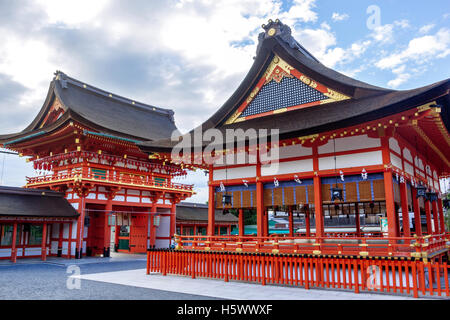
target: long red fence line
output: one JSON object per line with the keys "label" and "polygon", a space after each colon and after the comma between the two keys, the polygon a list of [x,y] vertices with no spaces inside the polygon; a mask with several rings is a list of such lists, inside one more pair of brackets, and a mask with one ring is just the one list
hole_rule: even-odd
{"label": "long red fence line", "polygon": [[381,234],[369,235],[362,237],[352,237],[342,238],[343,235],[318,238],[316,237],[266,237],[244,236],[176,236],[177,248],[187,250],[219,251],[220,250],[245,253],[257,252],[262,253],[282,253],[286,254],[299,253],[303,254],[342,255],[380,256],[401,257],[409,257],[422,258],[439,251],[445,250],[448,246],[450,239],[450,233],[445,233],[441,234],[429,235],[421,237],[385,237]]}
{"label": "long red fence line", "polygon": [[267,284],[277,284],[302,287],[306,289],[315,288],[330,288],[348,290],[352,290],[356,293],[362,292],[371,292],[407,294],[415,297],[424,296],[443,296],[450,297],[449,280],[450,267],[445,263],[426,263],[422,261],[404,260],[385,260],[319,257],[250,253],[211,252],[160,250],[149,250],[147,254],[147,274],[153,273],[170,274],[204,278],[221,279],[227,282],[231,280]]}

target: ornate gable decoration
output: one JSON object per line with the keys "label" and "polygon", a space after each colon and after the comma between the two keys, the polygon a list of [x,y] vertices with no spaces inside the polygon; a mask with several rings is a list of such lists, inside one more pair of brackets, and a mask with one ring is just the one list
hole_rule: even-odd
{"label": "ornate gable decoration", "polygon": [[244,102],[233,115],[229,118],[225,124],[230,124],[256,118],[318,105],[350,99],[350,97],[337,92],[311,79],[291,66],[276,54],[263,76],[250,94]]}
{"label": "ornate gable decoration", "polygon": [[60,101],[56,96],[54,100],[54,101],[45,117],[40,126],[40,128],[42,128],[51,124],[58,120],[64,113],[65,111]]}

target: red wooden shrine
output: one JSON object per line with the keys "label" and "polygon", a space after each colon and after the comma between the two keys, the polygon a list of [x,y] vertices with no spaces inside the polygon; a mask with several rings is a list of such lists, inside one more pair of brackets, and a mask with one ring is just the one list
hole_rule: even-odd
{"label": "red wooden shrine", "polygon": [[[26,188],[46,189],[63,192],[67,199],[80,214],[76,221],[62,224],[51,232],[50,255],[56,255],[59,246],[64,247],[62,256],[80,258],[84,255],[98,255],[109,256],[111,248],[117,251],[136,253],[145,252],[148,247],[168,247],[175,232],[176,204],[194,194],[193,186],[174,182],[178,178],[186,175],[186,166],[175,165],[170,162],[150,157],[138,148],[138,143],[170,137],[175,127],[172,111],[140,103],[93,87],[70,77],[61,72],[56,72],[54,79],[51,83],[45,103],[32,123],[20,133],[0,136],[0,146],[15,151],[32,162],[37,173],[36,177],[27,177]],[[61,233],[66,234],[61,241]]]}
{"label": "red wooden shrine", "polygon": [[[449,175],[450,135],[450,81],[446,80],[414,90],[398,91],[377,87],[345,76],[323,65],[293,38],[289,27],[277,20],[263,26],[254,63],[241,85],[226,103],[200,127],[180,138],[190,138],[192,148],[187,153],[171,155],[176,143],[167,140],[151,141],[141,144],[141,149],[151,155],[164,159],[170,157],[175,164],[192,164],[209,172],[209,220],[207,236],[181,236],[177,238],[177,251],[170,253],[167,259],[176,259],[184,250],[216,253],[227,252],[237,255],[246,253],[284,255],[309,256],[319,258],[330,256],[366,259],[388,258],[442,261],[446,259],[449,251],[449,235],[446,229],[439,179]],[[255,211],[257,223],[257,236],[245,236],[241,227],[239,236],[220,236],[215,233],[215,209],[230,210],[251,209]],[[268,234],[268,211],[287,211],[290,228],[288,235]],[[198,142],[195,138],[210,136],[209,128],[225,134],[227,129],[241,130],[245,134],[231,145],[224,143],[207,144],[213,140]],[[264,129],[269,130],[269,141],[249,139],[250,133]],[[204,154],[207,146],[212,153],[208,159]],[[303,228],[293,229],[294,221],[301,224]],[[199,263],[208,262],[198,255]],[[270,130],[279,130],[277,137]],[[272,154],[278,157],[265,157]]]}

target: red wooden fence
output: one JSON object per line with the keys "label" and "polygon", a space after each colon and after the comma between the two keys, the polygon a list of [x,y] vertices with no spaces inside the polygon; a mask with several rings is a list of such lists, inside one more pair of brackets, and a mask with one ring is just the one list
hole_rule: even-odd
{"label": "red wooden fence", "polygon": [[332,258],[322,257],[250,253],[212,252],[160,250],[148,250],[147,274],[153,273],[170,274],[217,279],[222,279],[226,282],[231,280],[267,284],[277,284],[307,288],[331,288],[343,290],[353,290],[356,294],[360,291],[412,295],[416,298],[420,296],[443,296],[450,297],[449,282],[450,265],[427,262],[396,259],[391,260],[383,259]]}

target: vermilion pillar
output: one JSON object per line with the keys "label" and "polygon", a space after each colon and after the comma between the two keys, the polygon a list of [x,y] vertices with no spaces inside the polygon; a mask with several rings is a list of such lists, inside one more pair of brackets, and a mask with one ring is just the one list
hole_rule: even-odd
{"label": "vermilion pillar", "polygon": [[323,212],[322,201],[321,186],[321,182],[320,177],[316,176],[314,178],[314,190],[315,210],[316,232],[316,237],[320,238],[324,237],[324,221]]}
{"label": "vermilion pillar", "polygon": [[441,234],[446,232],[445,225],[444,212],[442,199],[438,199],[438,207],[440,223],[440,232]]}
{"label": "vermilion pillar", "polygon": [[385,189],[386,207],[388,223],[388,237],[399,237],[398,230],[398,224],[397,215],[395,211],[394,195],[393,180],[393,176],[391,171],[386,171],[388,172],[384,172],[384,183]]}
{"label": "vermilion pillar", "polygon": [[44,223],[43,226],[42,234],[41,251],[41,259],[42,261],[46,261],[47,251],[47,223]]}
{"label": "vermilion pillar", "polygon": [[289,219],[289,236],[292,237],[294,236],[294,227],[293,210],[293,206],[289,206],[289,213],[288,211]]}
{"label": "vermilion pillar", "polygon": [[111,229],[109,225],[109,216],[111,215],[112,209],[112,198],[108,197],[105,208],[104,225],[104,243],[103,256],[106,257],[110,257],[110,251],[111,233]]}
{"label": "vermilion pillar", "polygon": [[259,237],[263,237],[264,235],[264,207],[263,190],[263,186],[262,182],[258,181],[256,184],[256,199],[257,219],[257,236]]}
{"label": "vermilion pillar", "polygon": [[59,225],[59,230],[58,247],[57,256],[60,257],[62,256],[62,252],[63,234],[64,225],[65,224],[61,223]]}
{"label": "vermilion pillar", "polygon": [[173,201],[172,203],[171,210],[170,227],[170,238],[171,236],[172,238],[176,231],[176,201]]}
{"label": "vermilion pillar", "polygon": [[418,236],[422,236],[423,232],[422,231],[421,219],[420,210],[419,200],[417,197],[417,192],[416,188],[412,187],[412,199],[414,212],[415,228],[417,237]]}
{"label": "vermilion pillar", "polygon": [[264,223],[264,228],[265,226],[264,232],[264,236],[267,237],[269,236],[269,214],[268,209],[265,210]]}
{"label": "vermilion pillar", "polygon": [[311,228],[310,215],[310,211],[309,206],[306,206],[305,209],[305,223],[306,235],[307,237],[311,237]]}
{"label": "vermilion pillar", "polygon": [[70,259],[72,256],[72,238],[73,226],[73,222],[71,222],[69,223],[69,227],[68,244],[68,258]]}
{"label": "vermilion pillar", "polygon": [[425,210],[426,216],[427,230],[427,234],[431,234],[433,233],[432,230],[431,211],[431,208],[430,201],[426,200],[425,201]]}
{"label": "vermilion pillar", "polygon": [[17,258],[17,250],[16,246],[17,238],[17,229],[18,225],[19,224],[15,223],[13,225],[12,245],[11,248],[11,260],[14,264],[16,262]]}
{"label": "vermilion pillar", "polygon": [[403,228],[403,232],[405,237],[411,237],[410,226],[409,218],[408,199],[408,190],[406,182],[404,183],[400,183],[400,188],[401,204],[402,212]]}
{"label": "vermilion pillar", "polygon": [[77,259],[81,259],[82,257],[83,246],[84,234],[84,230],[85,208],[85,196],[83,195],[81,196],[80,196],[78,212],[80,213],[80,215],[77,222],[77,230],[76,247],[75,258]]}
{"label": "vermilion pillar", "polygon": [[439,222],[440,218],[439,217],[438,205],[437,201],[433,201],[432,204],[433,214],[434,230],[435,228],[434,234],[438,234],[440,233]]}
{"label": "vermilion pillar", "polygon": [[156,228],[154,224],[154,220],[156,215],[157,209],[157,200],[154,200],[152,204],[150,216],[150,248],[154,248],[156,240]]}
{"label": "vermilion pillar", "polygon": [[[214,236],[215,230],[215,196],[214,198],[215,193],[215,189],[213,186],[209,186],[209,190],[208,211],[208,228],[207,232],[208,236]],[[210,176],[211,174],[211,169],[210,171]]]}
{"label": "vermilion pillar", "polygon": [[355,219],[356,235],[357,237],[361,237],[360,217],[359,210],[359,204],[357,203],[355,203]]}
{"label": "vermilion pillar", "polygon": [[244,213],[243,209],[239,209],[239,236],[242,237],[245,235]]}

